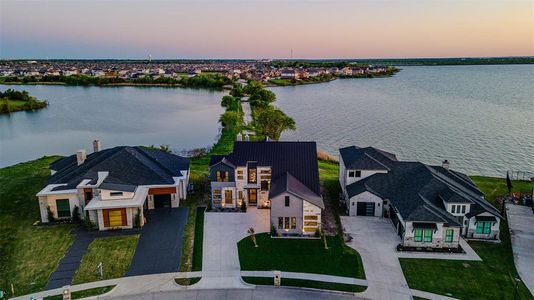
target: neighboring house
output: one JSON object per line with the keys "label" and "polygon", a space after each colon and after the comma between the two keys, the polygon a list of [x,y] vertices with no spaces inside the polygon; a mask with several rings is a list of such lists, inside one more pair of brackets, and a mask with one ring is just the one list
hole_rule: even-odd
{"label": "neighboring house", "polygon": [[299,77],[299,72],[293,69],[282,69],[281,72],[281,78],[284,79],[298,79]]}
{"label": "neighboring house", "polygon": [[144,225],[144,214],[146,210],[162,207],[178,207],[181,199],[185,199],[189,175],[189,159],[158,150],[154,150],[137,147],[120,146],[109,149],[100,150],[100,143],[95,141],[95,152],[89,155],[85,155],[85,150],[79,150],[77,154],[57,160],[50,167],[52,175],[38,194],[41,217],[42,222],[48,222],[49,210],[55,219],[71,218],[73,211],[77,206],[81,219],[88,217],[101,230],[121,228],[130,228]]}
{"label": "neighboring house", "polygon": [[458,248],[460,236],[472,239],[499,240],[500,212],[484,199],[484,195],[466,175],[449,169],[449,161],[444,161],[442,166],[429,166],[419,162],[399,162],[394,154],[373,147],[361,148],[353,146],[340,149],[340,181],[349,216],[364,216],[387,217],[391,219],[398,235],[402,238],[403,247]]}
{"label": "neighboring house", "polygon": [[266,141],[258,142],[236,141],[232,153],[225,156],[212,156],[209,167],[211,186],[212,206],[216,208],[240,208],[243,203],[247,206],[270,209],[270,218],[272,224],[280,235],[313,235],[316,231],[321,229],[321,215],[324,205],[320,191],[316,146],[315,142],[282,142]]}

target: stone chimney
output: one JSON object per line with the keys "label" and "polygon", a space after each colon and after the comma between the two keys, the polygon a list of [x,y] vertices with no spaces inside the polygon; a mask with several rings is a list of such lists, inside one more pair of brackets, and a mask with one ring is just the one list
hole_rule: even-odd
{"label": "stone chimney", "polygon": [[102,144],[100,140],[94,140],[93,143],[93,148],[94,152],[98,152],[102,150]]}
{"label": "stone chimney", "polygon": [[249,136],[247,132],[245,135],[245,141],[249,142],[247,141],[249,141]]}
{"label": "stone chimney", "polygon": [[446,170],[448,171],[449,169],[449,162],[448,160],[444,160],[442,163],[442,167]]}
{"label": "stone chimney", "polygon": [[86,151],[85,149],[81,149],[76,152],[77,162],[78,166],[79,165],[83,164],[86,159]]}
{"label": "stone chimney", "polygon": [[236,137],[236,141],[242,141],[243,139],[243,137],[241,133],[238,133]]}

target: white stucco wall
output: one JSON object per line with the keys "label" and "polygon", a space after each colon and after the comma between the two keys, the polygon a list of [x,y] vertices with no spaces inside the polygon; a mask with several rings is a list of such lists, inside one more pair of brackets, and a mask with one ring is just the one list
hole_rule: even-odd
{"label": "white stucco wall", "polygon": [[76,193],[70,193],[68,194],[57,194],[37,197],[39,198],[39,205],[41,217],[41,222],[49,222],[48,218],[47,207],[49,207],[53,214],[55,218],[58,218],[57,214],[56,199],[68,199],[69,201],[70,210],[71,214],[75,206],[78,206],[80,215],[83,214],[79,203],[78,194]]}
{"label": "white stucco wall", "polygon": [[[100,196],[102,200],[108,200],[127,199],[131,199],[134,197],[135,193],[133,192],[128,192],[118,191],[112,190],[100,189]],[[122,192],[122,195],[114,196],[111,195],[112,192]]]}
{"label": "white stucco wall", "polygon": [[103,210],[97,210],[98,218],[98,226],[99,230],[121,229],[128,229],[133,228],[133,213],[137,214],[137,209],[139,209],[135,207],[133,208],[127,207],[129,208],[126,208],[127,226],[119,226],[111,228],[108,228],[104,226]]}
{"label": "white stucco wall", "polygon": [[357,214],[357,203],[360,202],[371,202],[375,203],[375,216],[377,217],[381,217],[383,212],[382,207],[383,199],[367,191],[366,191],[362,193],[352,197],[349,202],[349,216],[356,216]]}

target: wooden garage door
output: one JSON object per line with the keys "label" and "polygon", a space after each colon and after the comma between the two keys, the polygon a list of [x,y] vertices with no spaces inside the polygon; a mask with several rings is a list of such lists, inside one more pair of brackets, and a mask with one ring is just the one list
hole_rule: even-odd
{"label": "wooden garage door", "polygon": [[125,208],[121,208],[119,209],[112,209],[104,210],[103,215],[104,213],[104,226],[113,228],[114,227],[127,226],[126,210]]}
{"label": "wooden garage door", "polygon": [[362,216],[374,216],[375,214],[375,203],[373,202],[358,202],[357,205],[357,215]]}

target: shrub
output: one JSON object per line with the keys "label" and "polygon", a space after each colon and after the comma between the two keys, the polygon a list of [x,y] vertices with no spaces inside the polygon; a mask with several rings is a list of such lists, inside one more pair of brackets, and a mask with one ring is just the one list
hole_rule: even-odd
{"label": "shrub", "polygon": [[321,232],[319,228],[317,228],[314,235],[316,237],[321,237]]}
{"label": "shrub", "polygon": [[135,222],[134,225],[136,228],[140,228],[141,226],[141,210],[138,208],[137,214],[135,218]]}
{"label": "shrub", "polygon": [[241,205],[241,210],[242,212],[246,212],[247,208],[246,204],[244,200],[242,200]]}
{"label": "shrub", "polygon": [[79,208],[78,206],[74,206],[74,207],[72,211],[72,222],[78,222],[80,221],[80,217]]}
{"label": "shrub", "polygon": [[97,228],[96,224],[93,223],[89,218],[90,217],[86,217],[83,222],[86,229],[89,230],[95,230]]}
{"label": "shrub", "polygon": [[50,208],[50,206],[47,206],[47,213],[48,221],[51,222],[56,222],[56,219],[53,214]]}
{"label": "shrub", "polygon": [[278,236],[278,234],[277,229],[273,226],[271,226],[271,230],[270,232],[271,236]]}

